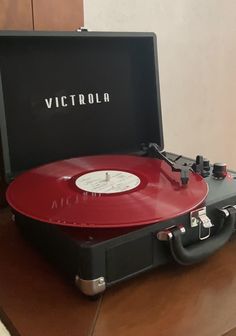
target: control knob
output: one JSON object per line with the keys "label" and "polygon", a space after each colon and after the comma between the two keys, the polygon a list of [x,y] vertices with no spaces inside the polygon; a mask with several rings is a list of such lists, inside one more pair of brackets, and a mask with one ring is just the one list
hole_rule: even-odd
{"label": "control knob", "polygon": [[213,176],[217,179],[224,179],[226,177],[227,173],[227,167],[225,163],[215,163],[213,166],[213,170],[212,172]]}

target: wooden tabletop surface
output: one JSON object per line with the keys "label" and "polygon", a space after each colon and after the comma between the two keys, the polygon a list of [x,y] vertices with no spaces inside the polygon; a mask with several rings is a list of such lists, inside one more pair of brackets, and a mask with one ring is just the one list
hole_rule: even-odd
{"label": "wooden tabletop surface", "polygon": [[228,336],[236,336],[236,304],[236,240],[232,239],[223,249],[203,263],[189,267],[182,267],[173,264],[162,267],[109,289],[96,301],[92,301],[83,295],[51,265],[27,242],[21,236],[12,220],[9,209],[3,209],[0,216],[0,319],[4,315],[4,321],[16,336],[16,332],[22,336],[109,336],[135,336],[139,335],[156,336],[219,336],[224,334]]}

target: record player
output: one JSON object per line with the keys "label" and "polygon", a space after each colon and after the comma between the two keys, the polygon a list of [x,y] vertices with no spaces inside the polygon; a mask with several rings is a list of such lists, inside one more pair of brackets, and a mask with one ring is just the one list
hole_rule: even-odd
{"label": "record player", "polygon": [[218,163],[211,165],[207,159],[200,155],[194,160],[164,151],[156,44],[156,36],[151,33],[95,33],[83,31],[79,32],[0,32],[0,109],[2,145],[4,164],[4,178],[9,184],[6,197],[14,215],[15,222],[24,236],[71,278],[84,294],[92,296],[103,292],[107,287],[173,260],[183,265],[190,265],[205,259],[219,249],[229,240],[235,229],[236,189],[235,172],[228,172],[225,164]]}

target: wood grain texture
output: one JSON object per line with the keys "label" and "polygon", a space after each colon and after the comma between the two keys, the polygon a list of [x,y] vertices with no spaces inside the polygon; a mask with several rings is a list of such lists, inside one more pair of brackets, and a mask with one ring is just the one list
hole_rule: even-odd
{"label": "wood grain texture", "polygon": [[33,30],[32,13],[31,0],[0,0],[0,29],[3,30]]}
{"label": "wood grain texture", "polygon": [[34,24],[34,30],[57,30],[61,31],[66,30],[75,30],[84,25],[83,10],[83,0],[33,0]]}
{"label": "wood grain texture", "polygon": [[[127,336],[143,335],[154,336],[190,336],[219,336],[230,330],[236,326],[236,240],[230,242],[220,251],[201,264],[190,267],[182,267],[175,265],[160,267],[154,271],[113,288],[104,294],[102,305],[93,336],[102,336],[107,335],[118,336],[122,335]],[[236,334],[230,334],[226,336],[232,336]]]}
{"label": "wood grain texture", "polygon": [[54,269],[36,250],[24,241],[13,222],[10,219],[11,216],[9,210],[1,210],[0,219],[0,305],[21,336],[84,336],[89,334],[90,328],[93,323],[99,303],[99,301],[91,301],[80,293],[76,288],[59,274]]}
{"label": "wood grain texture", "polygon": [[228,332],[222,336],[236,336],[236,328],[234,328]]}

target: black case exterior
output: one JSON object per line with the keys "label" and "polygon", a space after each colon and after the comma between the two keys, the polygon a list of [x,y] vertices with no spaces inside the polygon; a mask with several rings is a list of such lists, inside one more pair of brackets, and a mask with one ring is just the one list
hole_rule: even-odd
{"label": "black case exterior", "polygon": [[[164,150],[161,114],[159,84],[155,35],[151,33],[105,33],[77,32],[72,33],[12,32],[0,32],[0,110],[2,143],[6,180],[11,180],[20,172],[48,162],[84,155],[114,153],[130,153],[142,156],[142,143],[155,143]],[[72,279],[85,294],[94,295],[103,291],[107,287],[172,260],[172,255],[169,242],[160,240],[157,235],[161,232],[181,226],[186,229],[182,239],[184,248],[196,244],[204,237],[217,235],[221,229],[218,208],[236,204],[236,182],[233,176],[222,180],[214,179],[211,175],[205,179],[209,187],[209,193],[203,206],[214,225],[210,230],[200,225],[192,227],[189,213],[168,221],[150,224],[138,229],[101,229],[93,230],[77,228],[69,228],[40,222],[26,217],[19,213],[15,213],[15,220],[24,235],[32,241],[40,250]],[[182,164],[192,165],[193,161],[182,157]],[[175,159],[177,155],[168,154],[171,159]]]}
{"label": "black case exterior", "polygon": [[[171,253],[168,241],[160,241],[158,238],[158,233],[174,227],[183,226],[186,231],[183,237],[183,244],[186,248],[203,243],[199,239],[200,229],[202,237],[209,235],[208,229],[198,227],[191,227],[190,214],[188,213],[173,219],[145,226],[141,228],[125,229],[101,229],[97,230],[69,228],[34,221],[19,214],[16,214],[16,221],[25,237],[33,242],[39,249],[51,261],[60,269],[67,274],[71,280],[76,282],[79,288],[87,295],[94,295],[100,292],[99,288],[94,288],[89,286],[84,288],[83,281],[93,282],[99,279],[105,279],[105,284],[101,291],[108,287],[169,262],[173,261],[173,257]],[[227,206],[236,204],[236,180],[233,178],[222,180],[217,180],[210,176],[205,179],[209,187],[209,192],[206,201],[201,205],[206,207],[208,216],[214,225],[211,229],[210,236],[215,235],[221,230],[219,210]],[[182,158],[183,163],[192,163],[193,161],[187,158]],[[171,159],[178,156],[170,154]],[[236,177],[235,173],[231,172],[232,177]]]}

